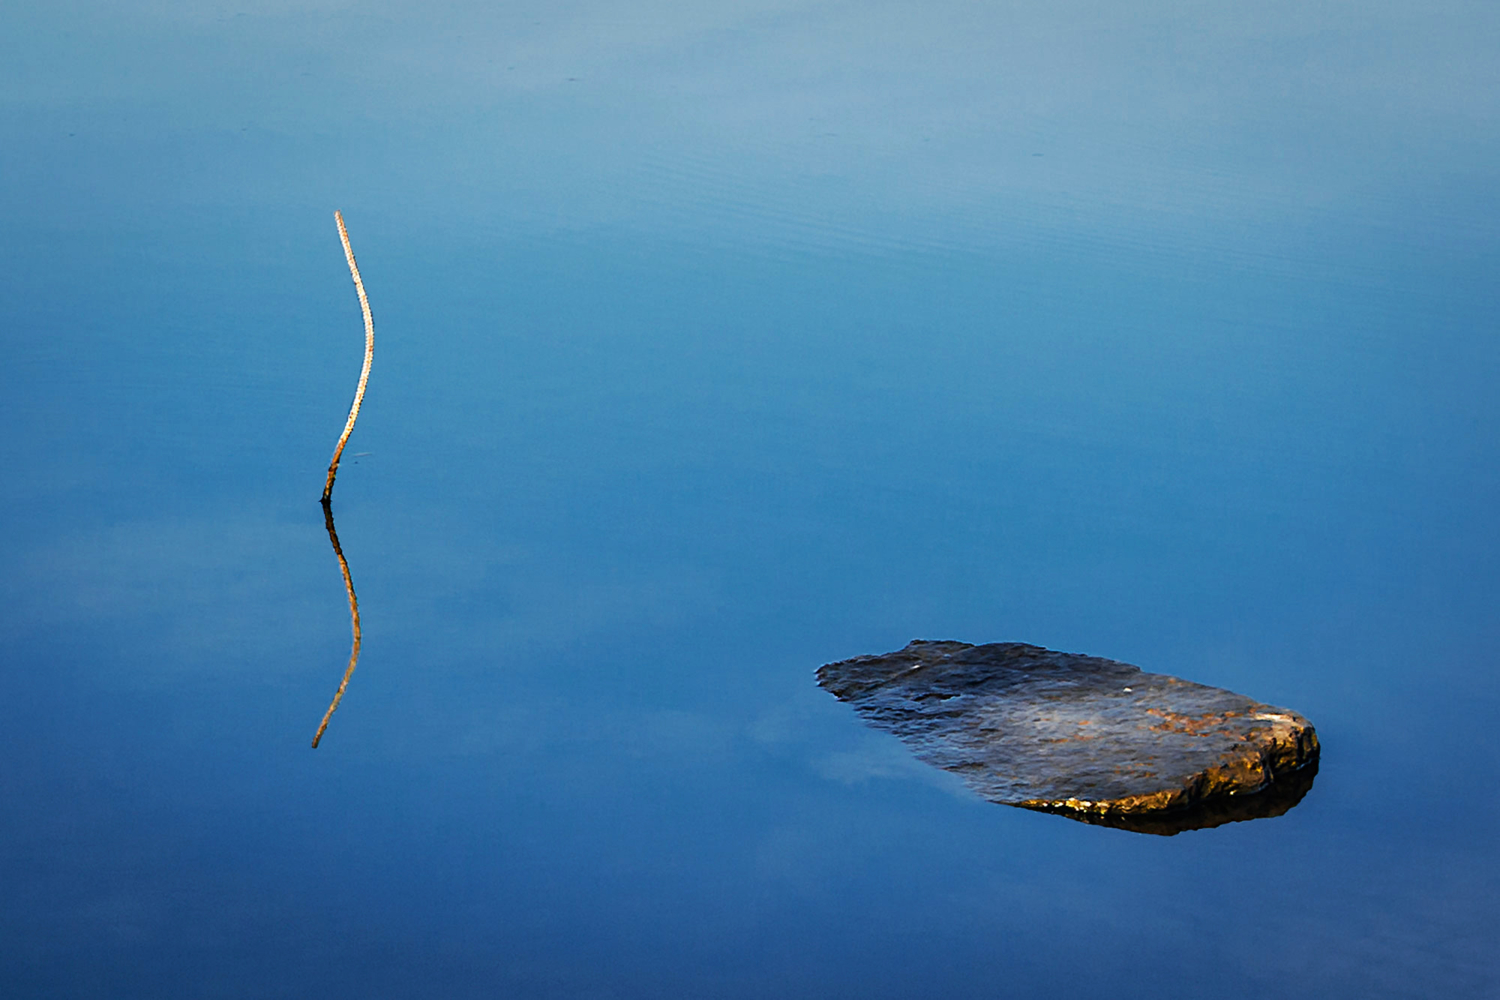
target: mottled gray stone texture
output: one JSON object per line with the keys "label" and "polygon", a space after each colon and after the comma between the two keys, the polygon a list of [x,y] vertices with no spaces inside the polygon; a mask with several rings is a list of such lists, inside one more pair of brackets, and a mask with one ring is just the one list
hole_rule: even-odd
{"label": "mottled gray stone texture", "polygon": [[869,725],[898,735],[921,760],[960,775],[976,793],[993,802],[1057,813],[1080,821],[1166,835],[1238,820],[1280,815],[1301,800],[1315,776],[1320,746],[1312,725],[1299,714],[1225,690],[1141,670],[1129,664],[1017,643],[974,644],[916,640],[900,651],[830,663],[817,670],[818,684],[856,709]]}

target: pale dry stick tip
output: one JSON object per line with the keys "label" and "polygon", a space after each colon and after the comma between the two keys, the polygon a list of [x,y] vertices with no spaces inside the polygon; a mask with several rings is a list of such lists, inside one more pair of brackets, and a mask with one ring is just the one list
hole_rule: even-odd
{"label": "pale dry stick tip", "polygon": [[345,427],[337,443],[328,472],[322,500],[329,501],[342,451],[354,427],[366,388],[370,372],[373,355],[373,322],[370,308],[341,213],[336,210],[335,218],[348,265],[357,291],[363,315],[366,336],[364,360],[355,395]]}
{"label": "pale dry stick tip", "polygon": [[331,504],[326,497],[322,502],[325,515],[325,525],[340,566],[350,608],[352,631],[352,646],[349,662],[340,684],[318,727],[311,744],[312,748],[317,748],[333,714],[337,708],[346,690],[358,659],[361,645],[361,626],[357,602],[348,565],[341,548],[334,525]]}

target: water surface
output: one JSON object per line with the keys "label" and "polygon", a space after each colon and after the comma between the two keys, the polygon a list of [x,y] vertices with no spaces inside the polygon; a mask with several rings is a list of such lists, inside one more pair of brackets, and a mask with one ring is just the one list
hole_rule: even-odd
{"label": "water surface", "polygon": [[[1470,3],[1282,4],[1232,11],[1172,4],[657,4],[144,3],[125,8],[80,1],[0,14],[0,602],[1,981],[8,996],[700,997],[1283,996],[1495,996],[1499,812],[1486,783],[1497,762],[1498,438],[1496,12]],[[816,666],[920,638],[1024,642],[1122,660],[1298,710],[1316,724],[1324,752],[1316,788],[1286,816],[1157,839],[983,803],[814,686]],[[348,657],[348,611],[317,498],[358,371],[363,332],[331,216],[343,209],[376,314],[375,371],[333,498],[365,626],[362,662],[319,750],[307,746]]]}

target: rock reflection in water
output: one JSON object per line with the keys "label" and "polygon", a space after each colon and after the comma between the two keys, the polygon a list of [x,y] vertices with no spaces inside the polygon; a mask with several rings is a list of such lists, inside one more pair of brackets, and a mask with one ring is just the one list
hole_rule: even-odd
{"label": "rock reflection in water", "polygon": [[1318,757],[1314,757],[1299,769],[1277,777],[1258,792],[1213,797],[1183,808],[1141,812],[1067,810],[1029,804],[1025,807],[1056,813],[1082,822],[1155,835],[1170,836],[1184,831],[1210,828],[1233,822],[1280,816],[1299,803],[1311,788],[1318,770]]}
{"label": "rock reflection in water", "polygon": [[829,663],[818,670],[819,685],[854,706],[869,725],[898,735],[921,760],[960,775],[972,789],[989,801],[1055,813],[1084,822],[1161,835],[1280,815],[1302,800],[1316,775],[1320,747],[1312,725],[1300,715],[1224,690],[1152,673],[1113,660],[1052,651],[1022,643],[972,644],[916,640],[898,652]]}

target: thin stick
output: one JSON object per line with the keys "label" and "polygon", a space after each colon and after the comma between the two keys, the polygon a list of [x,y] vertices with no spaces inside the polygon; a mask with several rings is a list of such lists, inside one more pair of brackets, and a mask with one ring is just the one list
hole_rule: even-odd
{"label": "thin stick", "polygon": [[357,601],[349,569],[335,530],[331,502],[325,497],[322,502],[325,515],[325,525],[340,567],[350,608],[352,631],[352,647],[349,662],[340,684],[322,720],[312,741],[312,748],[317,748],[333,714],[342,699],[356,666],[361,646],[361,627]]}
{"label": "thin stick", "polygon": [[342,452],[353,429],[364,397],[372,364],[374,335],[371,311],[341,213],[336,210],[335,218],[341,241],[362,309],[366,338],[363,365],[348,419],[334,451],[321,500],[325,516],[325,526],[341,570],[351,613],[352,646],[348,665],[337,690],[317,729],[311,745],[317,748],[333,714],[339,705],[357,664],[362,640],[360,617],[351,575],[335,529],[331,504],[331,493]]}
{"label": "thin stick", "polygon": [[366,388],[372,363],[374,335],[371,311],[341,213],[336,210],[335,217],[340,237],[362,310],[366,336],[364,361],[353,402],[344,430],[337,443],[328,472],[322,500],[325,504],[329,501],[342,451],[354,427]]}

